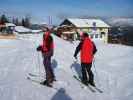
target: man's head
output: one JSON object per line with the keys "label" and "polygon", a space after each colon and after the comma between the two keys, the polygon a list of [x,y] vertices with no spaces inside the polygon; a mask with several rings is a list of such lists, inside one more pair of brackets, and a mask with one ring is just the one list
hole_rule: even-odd
{"label": "man's head", "polygon": [[50,31],[50,30],[47,26],[46,31]]}
{"label": "man's head", "polygon": [[84,38],[85,37],[88,37],[88,33],[83,33]]}
{"label": "man's head", "polygon": [[86,33],[82,33],[81,38],[81,40],[84,40],[87,36],[88,38],[88,34]]}
{"label": "man's head", "polygon": [[49,37],[51,33],[49,32],[51,31],[47,31],[43,34],[43,38],[45,38]]}
{"label": "man's head", "polygon": [[43,32],[46,32],[51,30],[47,27],[45,27],[41,30],[43,30]]}

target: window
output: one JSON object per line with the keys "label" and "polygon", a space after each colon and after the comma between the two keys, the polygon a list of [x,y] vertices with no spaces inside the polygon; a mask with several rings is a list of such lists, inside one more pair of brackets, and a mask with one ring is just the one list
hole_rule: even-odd
{"label": "window", "polygon": [[92,38],[94,38],[94,34],[90,34],[90,38],[94,39]]}
{"label": "window", "polygon": [[100,34],[100,38],[102,38],[102,34]]}
{"label": "window", "polygon": [[95,34],[95,38],[98,38],[98,34]]}

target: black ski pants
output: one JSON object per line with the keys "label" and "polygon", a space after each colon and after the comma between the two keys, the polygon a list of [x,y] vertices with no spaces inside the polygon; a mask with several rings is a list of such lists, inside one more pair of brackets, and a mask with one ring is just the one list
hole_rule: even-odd
{"label": "black ski pants", "polygon": [[[81,63],[82,71],[82,81],[85,82],[94,83],[94,76],[92,70],[91,72],[92,63]],[[88,76],[88,77],[87,78],[87,76]]]}
{"label": "black ski pants", "polygon": [[44,57],[43,62],[46,74],[46,80],[48,83],[52,83],[53,82],[55,78],[53,70],[51,64],[51,56],[44,55]]}

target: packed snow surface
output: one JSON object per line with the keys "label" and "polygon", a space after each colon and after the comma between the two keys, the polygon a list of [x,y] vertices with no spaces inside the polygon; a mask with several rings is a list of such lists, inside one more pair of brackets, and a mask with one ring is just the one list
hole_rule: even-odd
{"label": "packed snow surface", "polygon": [[79,41],[71,43],[67,41],[61,39],[53,35],[54,40],[55,44],[54,56],[52,58],[52,65],[57,81],[53,85],[56,89],[46,87],[38,84],[27,79],[28,73],[32,73],[37,75],[37,77],[32,77],[36,80],[42,81],[45,77],[45,73],[42,61],[42,54],[36,51],[36,47],[40,44],[42,39],[42,35],[35,34],[33,35],[29,35],[25,38],[22,38],[14,40],[0,40],[0,100],[132,100],[133,96],[133,47],[126,46],[113,44],[106,44],[98,40],[94,41],[97,47],[98,51],[95,57],[94,63],[92,69],[94,73],[96,86],[104,91],[101,93],[92,93],[88,88],[82,89],[79,82],[73,78],[73,75],[81,75],[80,68],[80,58],[78,58],[78,62],[75,62],[75,59],[73,57],[74,51]]}

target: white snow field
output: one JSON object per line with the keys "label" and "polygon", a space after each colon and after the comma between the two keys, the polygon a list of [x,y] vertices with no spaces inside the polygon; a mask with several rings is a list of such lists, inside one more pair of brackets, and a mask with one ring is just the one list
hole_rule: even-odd
{"label": "white snow field", "polygon": [[98,49],[98,51],[95,57],[95,69],[93,65],[92,69],[94,73],[95,77],[95,82],[98,88],[102,89],[104,93],[95,93],[91,92],[88,88],[82,89],[79,82],[73,78],[73,75],[77,75],[80,74],[80,58],[78,62],[74,62],[73,54],[78,42],[71,43],[63,40],[53,35],[55,43],[55,51],[54,55],[52,59],[52,63],[57,81],[53,84],[56,89],[46,87],[38,84],[27,79],[28,73],[32,73],[37,75],[37,77],[33,77],[33,79],[38,80],[43,80],[43,76],[45,77],[44,67],[43,66],[41,53],[36,52],[36,48],[41,41],[42,35],[35,34],[33,35],[27,35],[18,37],[22,39],[10,40],[0,40],[0,100],[133,100],[133,47],[111,44],[105,44],[101,41],[94,41]]}

